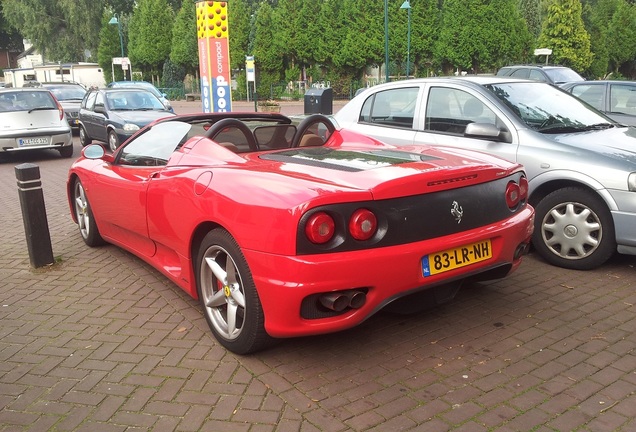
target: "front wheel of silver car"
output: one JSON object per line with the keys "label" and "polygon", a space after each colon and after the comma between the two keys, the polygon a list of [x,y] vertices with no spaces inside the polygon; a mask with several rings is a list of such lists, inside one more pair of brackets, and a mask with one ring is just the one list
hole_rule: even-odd
{"label": "front wheel of silver car", "polygon": [[196,268],[198,294],[207,322],[219,343],[236,354],[248,354],[264,348],[271,340],[264,328],[264,313],[247,263],[238,245],[228,232],[222,229],[214,229],[207,234],[200,245]]}
{"label": "front wheel of silver car", "polygon": [[98,229],[84,188],[80,180],[76,178],[73,188],[74,210],[80,233],[82,238],[87,245],[92,247],[104,244],[104,241],[101,236]]}
{"label": "front wheel of silver car", "polygon": [[541,200],[536,206],[535,228],[533,236],[533,244],[538,253],[548,262],[559,267],[578,270],[587,270],[595,268],[606,262],[616,250],[616,244],[613,221],[608,208],[599,196],[593,192],[582,188],[574,187],[569,187],[554,191]]}

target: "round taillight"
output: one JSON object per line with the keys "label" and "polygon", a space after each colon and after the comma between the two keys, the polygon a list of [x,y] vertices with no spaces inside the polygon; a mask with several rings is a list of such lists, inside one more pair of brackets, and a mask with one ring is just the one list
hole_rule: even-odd
{"label": "round taillight", "polygon": [[316,244],[323,244],[329,241],[333,236],[335,232],[335,222],[331,216],[324,212],[317,212],[308,218],[305,228],[305,233],[309,241]]}
{"label": "round taillight", "polygon": [[520,200],[522,201],[526,201],[528,197],[529,190],[529,186],[527,178],[524,176],[522,176],[519,181],[520,195]]}
{"label": "round taillight", "polygon": [[376,232],[377,228],[377,218],[369,209],[358,209],[352,215],[349,222],[349,231],[354,239],[362,241],[370,239]]}
{"label": "round taillight", "polygon": [[517,183],[510,181],[506,188],[505,195],[506,203],[510,209],[515,209],[519,203],[521,198],[521,193],[519,185]]}

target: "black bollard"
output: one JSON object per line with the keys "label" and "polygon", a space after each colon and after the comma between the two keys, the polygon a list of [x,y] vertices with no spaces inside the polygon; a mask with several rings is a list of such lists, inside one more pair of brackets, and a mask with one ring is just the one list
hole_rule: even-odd
{"label": "black bollard", "polygon": [[39,169],[37,165],[29,163],[25,163],[15,167],[16,176],[27,243],[31,264],[33,267],[37,268],[55,263],[52,250],[50,235],[46,213]]}

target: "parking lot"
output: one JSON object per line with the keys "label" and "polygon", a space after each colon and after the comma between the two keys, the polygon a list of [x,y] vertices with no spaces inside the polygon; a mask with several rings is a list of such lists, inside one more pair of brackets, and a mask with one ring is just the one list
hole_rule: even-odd
{"label": "parking lot", "polygon": [[[65,190],[66,174],[73,159],[62,159],[55,150],[0,157],[0,431],[398,431],[448,431],[636,431],[636,257],[616,256],[600,269],[587,272],[571,271],[549,266],[531,253],[516,273],[504,280],[464,286],[453,302],[413,315],[378,314],[357,328],[334,334],[281,341],[271,349],[244,358],[230,353],[216,343],[196,302],[144,262],[114,246],[87,248],[70,216]],[[39,166],[56,265],[47,268],[31,269],[15,176],[15,166],[29,162]],[[174,104],[178,113],[197,111],[200,102]],[[283,105],[283,114],[301,114],[302,103]],[[81,147],[75,136],[75,156]]]}

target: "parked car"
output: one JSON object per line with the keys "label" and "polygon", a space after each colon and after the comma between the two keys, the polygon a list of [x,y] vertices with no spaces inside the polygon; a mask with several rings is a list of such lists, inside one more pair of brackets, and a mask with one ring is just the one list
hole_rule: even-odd
{"label": "parked car", "polygon": [[546,82],[556,85],[560,85],[567,82],[573,82],[584,81],[583,77],[569,67],[554,65],[540,65],[513,65],[500,68],[497,73],[497,76],[506,76],[514,78],[527,79]]}
{"label": "parked car", "polygon": [[0,92],[0,152],[12,152],[39,149],[57,149],[62,157],[73,157],[73,144],[71,131],[65,118],[64,109],[49,90],[39,88],[2,88]]}
{"label": "parked car", "polygon": [[[332,332],[356,326],[388,304],[418,292],[433,293],[441,300],[451,299],[463,281],[500,278],[517,269],[528,246],[533,228],[533,208],[527,204],[527,183],[521,165],[474,152],[421,146],[400,149],[351,132],[338,132],[324,115],[312,115],[296,126],[284,115],[261,113],[204,113],[165,118],[147,126],[110,156],[99,146],[87,146],[68,172],[68,197],[71,213],[87,246],[96,246],[107,240],[146,260],[201,303],[207,321],[218,342],[235,353],[248,353],[265,347],[271,339]],[[312,132],[322,124],[329,132],[325,143]]]}
{"label": "parked car", "polygon": [[112,88],[119,88],[138,87],[149,91],[153,93],[164,105],[167,110],[174,112],[174,110],[168,98],[166,93],[161,92],[151,83],[144,81],[116,81],[108,84],[107,87]]}
{"label": "parked car", "polygon": [[340,127],[362,133],[395,145],[434,144],[482,151],[523,164],[527,172],[530,188],[530,204],[535,207],[536,215],[533,243],[537,252],[547,261],[562,268],[589,269],[602,265],[615,251],[626,254],[636,255],[636,130],[622,126],[565,91],[546,83],[500,77],[474,77],[431,78],[394,82],[372,87],[351,100],[333,116]]}
{"label": "parked car", "polygon": [[79,119],[80,127],[79,134],[81,146],[85,146],[91,143],[93,139],[107,143],[110,150],[114,151],[123,142],[142,127],[159,118],[173,115],[151,92],[138,88],[114,88],[110,89],[93,89],[88,92],[80,105]]}
{"label": "parked car", "polygon": [[572,82],[564,84],[562,88],[588,103],[595,108],[604,113],[617,122],[632,126],[636,126],[636,82],[632,81],[608,80],[600,80],[598,81]]}
{"label": "parked car", "polygon": [[60,103],[64,109],[67,121],[72,130],[79,131],[79,122],[78,120],[80,104],[87,91],[85,87],[80,84],[72,82],[42,82],[41,86],[51,91],[56,98]]}

